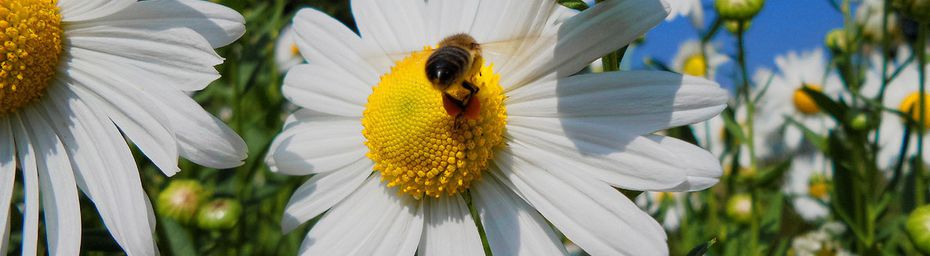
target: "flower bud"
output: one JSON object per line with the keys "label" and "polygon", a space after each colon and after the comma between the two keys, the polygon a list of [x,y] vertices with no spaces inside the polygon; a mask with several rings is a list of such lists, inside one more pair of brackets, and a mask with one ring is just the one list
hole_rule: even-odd
{"label": "flower bud", "polygon": [[200,183],[194,180],[175,180],[170,182],[168,186],[158,195],[157,205],[156,209],[159,215],[165,216],[176,220],[182,223],[189,223],[191,219],[195,216],[197,210],[203,201],[207,197],[208,192],[204,189]]}
{"label": "flower bud", "polygon": [[917,248],[922,252],[926,254],[930,254],[930,205],[923,205],[912,211],[907,220],[906,229],[909,236]]}
{"label": "flower bud", "polygon": [[866,130],[871,126],[870,121],[870,120],[867,114],[863,113],[857,113],[857,114],[853,116],[852,120],[850,122],[851,127],[857,130],[861,131]]}
{"label": "flower bud", "polygon": [[199,210],[197,214],[197,223],[200,228],[210,230],[215,230],[228,229],[233,227],[237,224],[242,212],[242,205],[236,200],[226,198],[228,199],[217,199],[204,204]]}
{"label": "flower bud", "polygon": [[930,22],[930,0],[893,0],[892,5],[898,10],[905,16],[915,20],[920,23],[921,22]]}
{"label": "flower bud", "polygon": [[849,48],[849,42],[847,38],[847,35],[844,29],[839,28],[831,30],[826,36],[825,39],[825,43],[828,49],[835,53],[840,53],[847,52]]}
{"label": "flower bud", "polygon": [[733,196],[728,200],[726,208],[726,213],[728,217],[734,220],[739,223],[745,224],[750,222],[752,217],[752,200],[750,195],[741,193]]}
{"label": "flower bud", "polygon": [[721,18],[729,20],[749,20],[755,16],[762,8],[764,4],[765,0],[715,0],[715,7]]}

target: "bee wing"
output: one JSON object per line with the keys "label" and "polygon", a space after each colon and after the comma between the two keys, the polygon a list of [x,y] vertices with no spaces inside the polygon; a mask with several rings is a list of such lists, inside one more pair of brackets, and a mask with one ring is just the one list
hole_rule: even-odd
{"label": "bee wing", "polygon": [[543,44],[539,43],[548,40],[554,40],[555,36],[549,36],[539,35],[541,36],[524,37],[486,43],[482,43],[482,53],[487,63],[494,63],[496,68],[502,67],[504,65],[516,56],[525,56],[529,53],[539,52]]}
{"label": "bee wing", "polygon": [[391,63],[401,60],[417,51],[411,50],[409,51],[404,51],[398,52],[386,53],[379,51],[368,53],[363,54],[362,57],[365,61],[372,61],[385,60]]}

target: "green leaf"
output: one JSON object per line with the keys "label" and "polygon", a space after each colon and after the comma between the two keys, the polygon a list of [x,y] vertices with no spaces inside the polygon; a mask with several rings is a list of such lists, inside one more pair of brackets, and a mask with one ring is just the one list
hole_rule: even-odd
{"label": "green leaf", "polygon": [[821,110],[826,112],[832,117],[839,123],[842,123],[847,120],[846,116],[849,110],[848,106],[835,101],[827,96],[821,92],[808,87],[802,87],[803,91],[812,98]]}
{"label": "green leaf", "polygon": [[710,247],[713,246],[716,242],[716,238],[714,238],[692,249],[687,255],[690,256],[700,256],[706,254]]}
{"label": "green leaf", "polygon": [[189,232],[177,222],[169,218],[160,217],[158,220],[159,225],[164,231],[164,238],[168,239],[169,248],[171,252],[170,255],[197,255],[193,241],[193,239]]}
{"label": "green leaf", "polygon": [[783,176],[785,172],[789,169],[792,162],[785,160],[775,165],[771,165],[761,168],[759,174],[753,183],[757,186],[764,186],[773,184],[776,181]]}
{"label": "green leaf", "polygon": [[826,137],[816,133],[812,130],[791,117],[787,117],[786,120],[789,124],[794,125],[803,131],[804,137],[822,152],[826,153],[828,149],[828,145]]}
{"label": "green leaf", "polygon": [[575,10],[582,11],[583,11],[590,7],[583,1],[581,0],[558,0],[558,3],[564,6]]}

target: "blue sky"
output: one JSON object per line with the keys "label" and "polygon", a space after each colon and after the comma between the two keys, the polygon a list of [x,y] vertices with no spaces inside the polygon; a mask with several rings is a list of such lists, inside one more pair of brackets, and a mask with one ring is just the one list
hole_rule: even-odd
{"label": "blue sky", "polygon": [[[831,6],[827,0],[769,0],[760,14],[753,20],[753,24],[746,37],[747,49],[747,63],[750,68],[750,74],[760,67],[774,67],[775,56],[784,54],[790,51],[803,51],[823,47],[823,37],[828,31],[842,26],[842,15]],[[649,56],[667,63],[671,61],[680,43],[689,39],[698,39],[698,33],[691,25],[688,18],[680,17],[672,21],[662,23],[647,34],[647,41],[634,52],[632,56],[627,56],[637,70],[642,64],[643,58]],[[724,53],[735,54],[735,38],[722,30],[714,39],[721,46]],[[703,0],[705,13],[705,21],[708,27],[714,18],[713,5],[713,0]],[[730,81],[719,81],[727,86]],[[726,75],[724,70],[721,75]]]}

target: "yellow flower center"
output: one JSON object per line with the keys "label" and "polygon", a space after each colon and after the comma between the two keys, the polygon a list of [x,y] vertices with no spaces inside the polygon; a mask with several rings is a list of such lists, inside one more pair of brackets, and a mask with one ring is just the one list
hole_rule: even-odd
{"label": "yellow flower center", "polygon": [[298,46],[297,46],[296,43],[292,44],[291,43],[290,51],[292,56],[296,56],[300,54]]}
{"label": "yellow flower center", "polygon": [[696,54],[688,57],[685,61],[682,68],[684,73],[689,75],[702,77],[706,76],[707,72],[707,64],[705,58],[700,54]]}
{"label": "yellow flower center", "polygon": [[[921,118],[921,111],[919,111],[920,107],[920,92],[913,92],[906,97],[901,103],[898,109],[903,112],[908,114],[915,122],[919,123]],[[925,100],[923,113],[929,113],[925,115],[923,125],[924,128],[930,127],[930,112],[926,112],[930,107],[930,95],[925,94],[924,100]]]}
{"label": "yellow flower center", "polygon": [[389,187],[397,186],[401,192],[419,199],[425,196],[454,195],[468,189],[472,181],[479,178],[498,146],[502,144],[507,114],[503,103],[504,99],[503,90],[499,83],[499,77],[490,66],[485,66],[473,77],[466,79],[481,89],[475,96],[480,102],[479,116],[475,119],[448,115],[443,106],[442,93],[435,89],[426,77],[425,64],[433,49],[428,48],[423,51],[417,52],[396,63],[390,72],[383,76],[369,97],[362,119],[363,131],[369,151],[368,157],[375,162],[375,167]]}
{"label": "yellow flower center", "polygon": [[62,35],[61,16],[55,0],[14,0],[12,1],[0,1],[0,61],[0,116],[12,112],[42,96],[56,72],[62,50]]}
{"label": "yellow flower center", "polygon": [[795,106],[798,111],[804,114],[811,115],[816,114],[821,111],[819,107],[810,95],[803,90],[803,88],[808,88],[819,92],[822,91],[821,87],[816,85],[805,84],[797,89],[796,89],[793,95],[793,102]]}
{"label": "yellow flower center", "polygon": [[825,177],[817,175],[819,176],[812,176],[810,182],[809,180],[809,185],[808,192],[810,196],[816,198],[824,200],[828,199],[829,197],[828,191],[829,187],[829,181]]}

